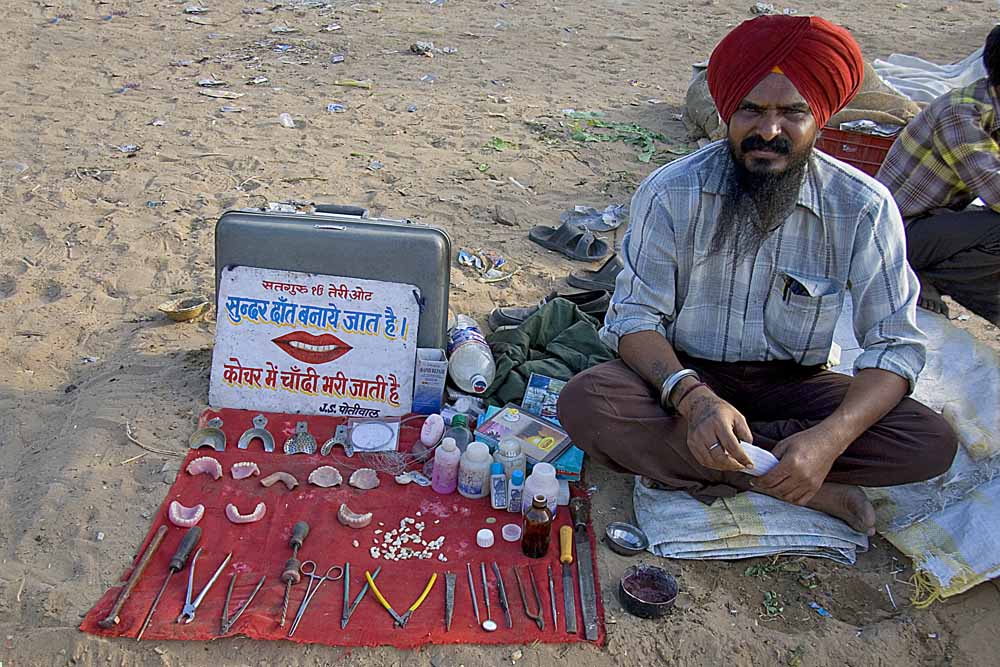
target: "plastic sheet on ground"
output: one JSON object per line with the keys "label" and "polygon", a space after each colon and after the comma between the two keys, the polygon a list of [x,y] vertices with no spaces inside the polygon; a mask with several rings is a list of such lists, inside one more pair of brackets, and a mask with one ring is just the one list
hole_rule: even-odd
{"label": "plastic sheet on ground", "polygon": [[954,89],[964,87],[985,76],[985,68],[982,62],[983,49],[980,48],[967,57],[955,63],[940,65],[914,56],[902,54],[892,54],[885,60],[876,59],[872,64],[882,80],[915,102],[929,102]]}
{"label": "plastic sheet on ground", "polygon": [[[918,325],[928,338],[927,364],[914,389],[913,397],[943,414],[959,434],[960,448],[950,471],[924,483],[877,489],[865,489],[876,507],[878,531],[914,562],[915,569],[929,576],[936,591],[942,598],[956,595],[1000,574],[1000,465],[1000,356],[943,316],[918,309]],[[835,340],[842,348],[840,365],[835,370],[850,373],[854,359],[861,353],[852,333],[849,299],[836,328]]]}

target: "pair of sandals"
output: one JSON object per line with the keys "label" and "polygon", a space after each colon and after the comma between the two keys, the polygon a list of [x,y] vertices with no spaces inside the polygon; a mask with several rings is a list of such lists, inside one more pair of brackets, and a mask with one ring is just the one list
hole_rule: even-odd
{"label": "pair of sandals", "polygon": [[541,301],[538,306],[522,307],[501,307],[493,310],[488,321],[491,329],[495,331],[501,327],[516,326],[536,312],[539,308],[555,298],[567,299],[577,305],[580,310],[602,321],[609,307],[612,293],[615,287],[615,279],[623,267],[620,259],[615,253],[597,270],[575,270],[566,278],[568,285],[585,291],[569,293],[552,292]]}
{"label": "pair of sandals", "polygon": [[556,228],[540,225],[532,227],[529,231],[529,239],[547,249],[557,252],[571,259],[590,262],[600,260],[607,256],[611,249],[607,242],[596,237],[593,232],[581,223],[568,220]]}

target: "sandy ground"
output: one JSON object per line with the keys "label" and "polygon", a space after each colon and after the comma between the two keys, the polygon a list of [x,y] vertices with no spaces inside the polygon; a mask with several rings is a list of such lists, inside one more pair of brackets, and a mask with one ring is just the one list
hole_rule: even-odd
{"label": "sandy ground", "polygon": [[[668,563],[685,589],[672,618],[648,623],[624,616],[611,592],[627,561],[601,549],[601,572],[610,619],[608,647],[534,647],[496,649],[431,647],[413,654],[386,649],[355,651],[236,639],[207,643],[136,643],[93,638],[76,631],[81,615],[124,570],[166,491],[176,458],[141,452],[123,437],[123,423],[130,419],[143,442],[180,453],[206,399],[213,322],[171,325],[154,308],[172,293],[213,290],[213,224],[224,210],[286,199],[363,204],[375,214],[416,219],[448,229],[458,247],[494,247],[524,270],[508,285],[485,285],[456,267],[452,281],[453,307],[482,317],[495,305],[532,303],[577,266],[526,241],[530,225],[557,222],[559,212],[572,205],[623,202],[655,164],[640,163],[627,145],[572,142],[559,114],[564,107],[605,111],[611,121],[636,122],[684,142],[683,128],[677,119],[691,62],[703,59],[726,30],[748,16],[749,0],[547,3],[466,0],[334,3],[206,1],[208,14],[184,15],[185,1],[51,1],[5,2],[0,90],[0,463],[0,659],[3,665],[111,664],[116,665],[471,665],[500,663],[603,665],[978,665],[994,663],[1000,593],[990,584],[922,613],[907,606],[909,569],[882,539],[852,568],[811,560],[763,577],[745,576],[746,563]],[[997,15],[995,3],[984,0],[839,2],[796,1],[799,13],[821,12],[853,29],[869,58],[901,50],[941,61],[954,61],[977,48]],[[630,515],[630,482],[593,467],[587,480],[598,487],[595,526]],[[240,99],[213,99],[199,94],[198,79],[224,79]],[[786,611],[776,620],[762,619],[762,598],[768,590],[780,594]],[[958,323],[999,349],[1000,332],[974,318]],[[407,53],[417,39],[458,50],[428,58]],[[822,598],[835,618],[823,620],[805,606],[806,598]],[[808,592],[796,583],[802,572],[816,572],[821,588]],[[343,78],[372,80],[372,91],[335,86]],[[483,147],[494,136],[514,143],[503,151]],[[882,587],[888,582],[901,608],[894,611]],[[277,122],[282,111],[297,119],[293,130]],[[132,157],[116,148],[129,143],[141,147]],[[331,101],[346,105],[345,113],[327,113]]]}

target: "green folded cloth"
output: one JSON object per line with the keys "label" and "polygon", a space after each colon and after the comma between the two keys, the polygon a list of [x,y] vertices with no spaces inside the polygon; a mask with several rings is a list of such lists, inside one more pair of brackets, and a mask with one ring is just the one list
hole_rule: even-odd
{"label": "green folded cloth", "polygon": [[597,320],[582,312],[570,301],[558,297],[544,305],[517,327],[494,332],[487,339],[496,361],[496,374],[493,382],[483,396],[491,405],[520,404],[530,376],[534,373],[564,380],[590,367],[613,359],[615,355],[600,339],[598,334],[599,324]]}

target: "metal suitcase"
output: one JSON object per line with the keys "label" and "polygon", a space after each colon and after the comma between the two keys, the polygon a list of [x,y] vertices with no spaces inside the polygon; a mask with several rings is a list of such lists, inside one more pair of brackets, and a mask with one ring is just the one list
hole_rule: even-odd
{"label": "metal suitcase", "polygon": [[316,204],[314,213],[280,213],[249,209],[229,211],[223,214],[216,225],[215,246],[217,293],[223,267],[236,265],[314,273],[417,285],[422,297],[417,346],[424,348],[445,348],[447,340],[448,293],[450,281],[451,240],[444,230],[409,221],[367,217],[368,211],[364,208]]}

